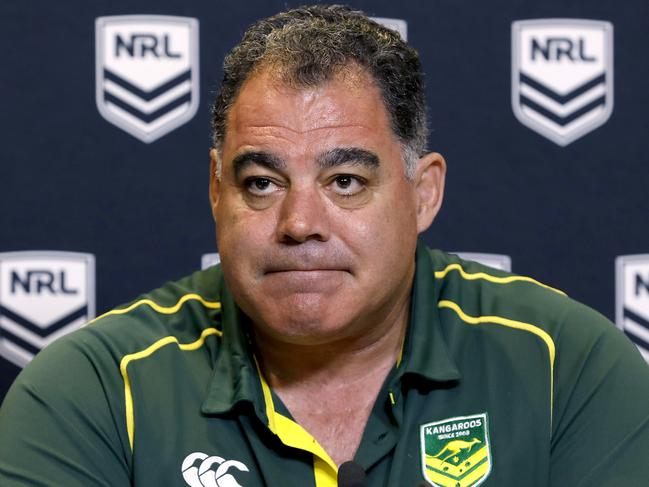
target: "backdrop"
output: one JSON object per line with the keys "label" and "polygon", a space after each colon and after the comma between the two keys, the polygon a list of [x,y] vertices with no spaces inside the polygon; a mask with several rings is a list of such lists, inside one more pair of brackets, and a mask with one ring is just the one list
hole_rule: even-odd
{"label": "backdrop", "polygon": [[[222,59],[252,21],[303,1],[112,0],[51,2],[43,0],[5,0],[0,5],[0,87],[2,92],[0,163],[0,399],[23,365],[46,344],[96,315],[201,267],[202,256],[216,251],[208,197],[209,106],[221,77]],[[517,0],[406,0],[402,1],[354,1],[350,3],[398,29],[420,53],[425,68],[431,132],[428,147],[445,155],[450,169],[443,211],[423,238],[429,245],[451,251],[497,254],[490,262],[523,273],[559,288],[615,320],[638,346],[649,351],[649,242],[648,155],[649,3],[645,0],[574,0],[521,1]]]}

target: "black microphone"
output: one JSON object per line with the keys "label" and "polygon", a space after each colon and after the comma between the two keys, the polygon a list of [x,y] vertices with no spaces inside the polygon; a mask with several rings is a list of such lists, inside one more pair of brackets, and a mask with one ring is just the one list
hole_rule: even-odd
{"label": "black microphone", "polygon": [[353,461],[346,461],[339,466],[337,479],[338,483],[338,487],[368,487],[365,471],[361,466]]}

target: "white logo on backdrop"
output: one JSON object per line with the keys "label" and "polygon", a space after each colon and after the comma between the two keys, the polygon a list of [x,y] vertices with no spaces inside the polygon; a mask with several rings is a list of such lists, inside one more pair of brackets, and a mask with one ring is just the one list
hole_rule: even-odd
{"label": "white logo on backdrop", "polygon": [[102,16],[96,19],[96,101],[99,112],[106,120],[144,142],[150,143],[189,121],[197,111],[199,99],[199,55],[198,22],[195,18],[151,15]]}
{"label": "white logo on backdrop", "polygon": [[611,115],[613,108],[613,26],[610,22],[575,19],[538,19],[512,22],[512,105],[515,116],[521,123],[561,146],[565,146],[578,139],[605,123]]}
{"label": "white logo on backdrop", "polygon": [[647,362],[649,362],[649,254],[619,256],[616,260],[616,323],[636,345]]}
{"label": "white logo on backdrop", "polygon": [[386,27],[399,33],[401,37],[404,41],[407,41],[407,22],[402,19],[393,18],[373,17],[369,17],[374,21]]}
{"label": "white logo on backdrop", "polygon": [[66,252],[25,251],[19,252],[0,253],[0,355],[21,367],[27,364],[38,351],[59,337],[77,328],[95,316],[94,256],[90,254]]}
{"label": "white logo on backdrop", "polygon": [[201,260],[201,269],[203,270],[220,263],[220,257],[219,253],[207,253],[202,255]]}
{"label": "white logo on backdrop", "polygon": [[502,270],[507,272],[511,272],[511,260],[510,256],[501,254],[480,253],[466,252],[451,252],[454,254],[465,260],[471,260],[490,267]]}

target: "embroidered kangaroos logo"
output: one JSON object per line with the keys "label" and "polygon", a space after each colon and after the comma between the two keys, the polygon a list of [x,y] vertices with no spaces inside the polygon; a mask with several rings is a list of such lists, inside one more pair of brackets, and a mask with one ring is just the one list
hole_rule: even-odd
{"label": "embroidered kangaroos logo", "polygon": [[471,441],[455,440],[448,443],[435,455],[434,454],[433,458],[440,458],[442,455],[447,454],[441,458],[442,463],[446,462],[449,458],[463,452],[468,453],[472,449],[474,445],[478,443],[483,443],[478,439],[474,437]]}
{"label": "embroidered kangaroos logo", "polygon": [[491,470],[491,459],[486,412],[478,415],[450,418],[420,426],[422,472],[425,480],[430,484],[436,487],[472,487],[481,484],[488,476]]}

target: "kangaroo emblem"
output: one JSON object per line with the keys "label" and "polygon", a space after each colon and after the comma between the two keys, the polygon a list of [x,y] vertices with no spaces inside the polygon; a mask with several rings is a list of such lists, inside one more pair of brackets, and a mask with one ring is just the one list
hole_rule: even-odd
{"label": "kangaroo emblem", "polygon": [[468,452],[472,449],[474,445],[482,442],[474,437],[471,441],[457,440],[451,441],[444,446],[433,458],[440,458],[443,464],[448,459],[453,456],[461,452]]}

